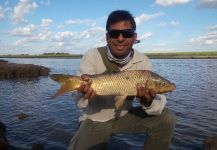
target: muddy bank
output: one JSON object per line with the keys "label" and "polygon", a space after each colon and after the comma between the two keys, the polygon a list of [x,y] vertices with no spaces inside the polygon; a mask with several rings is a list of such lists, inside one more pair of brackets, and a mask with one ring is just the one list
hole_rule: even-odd
{"label": "muddy bank", "polygon": [[42,76],[47,76],[49,73],[49,68],[48,68],[41,66],[30,64],[20,64],[12,63],[1,61],[0,62],[0,80],[6,79],[10,79],[27,78],[32,78]]}

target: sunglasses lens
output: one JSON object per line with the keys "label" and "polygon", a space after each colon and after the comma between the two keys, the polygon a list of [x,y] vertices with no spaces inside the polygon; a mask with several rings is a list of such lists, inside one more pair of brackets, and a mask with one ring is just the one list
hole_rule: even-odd
{"label": "sunglasses lens", "polygon": [[132,30],[123,30],[122,34],[124,38],[132,38],[134,34],[134,31]]}
{"label": "sunglasses lens", "polygon": [[118,30],[110,30],[108,33],[110,38],[118,38],[121,32]]}
{"label": "sunglasses lens", "polygon": [[132,38],[134,34],[134,30],[130,29],[125,29],[127,30],[112,30],[108,31],[108,34],[110,38],[118,38],[120,35],[121,33],[124,38]]}

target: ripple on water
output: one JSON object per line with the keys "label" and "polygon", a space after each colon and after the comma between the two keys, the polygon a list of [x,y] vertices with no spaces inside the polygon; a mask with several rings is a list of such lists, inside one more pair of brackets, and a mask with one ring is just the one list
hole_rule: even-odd
{"label": "ripple on water", "polygon": [[[48,77],[42,77],[35,79],[10,80],[4,81],[0,81],[0,115],[1,121],[7,125],[7,131],[8,139],[15,145],[25,147],[29,147],[34,143],[43,143],[48,150],[58,149],[61,150],[67,148],[68,142],[77,129],[78,127],[78,120],[77,119],[80,113],[72,99],[71,94],[66,94],[53,100],[49,99],[56,91],[60,86],[58,83],[54,82]],[[174,111],[177,117],[177,123],[173,137],[171,147],[173,149],[197,150],[201,149],[204,139],[217,133],[217,110],[216,106],[217,100],[217,95],[216,91],[217,87],[217,60],[168,60],[151,60],[153,63],[154,71],[166,77],[175,83],[177,88],[174,92],[170,94],[166,94],[168,101],[166,106]],[[80,60],[66,59],[9,59],[9,61],[24,63],[32,63],[38,65],[42,65],[51,69],[51,73],[73,74],[77,68]],[[123,135],[121,134],[113,136],[108,148],[113,149],[121,149],[132,150],[140,149],[143,144],[145,136],[140,134],[136,135]],[[29,116],[22,121],[17,118],[17,115],[23,112]]]}

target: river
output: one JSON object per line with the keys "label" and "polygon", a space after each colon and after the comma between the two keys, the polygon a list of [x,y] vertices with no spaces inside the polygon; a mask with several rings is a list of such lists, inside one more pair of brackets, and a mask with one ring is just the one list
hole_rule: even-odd
{"label": "river", "polygon": [[[78,118],[80,111],[75,105],[70,93],[64,95],[54,100],[49,99],[61,85],[53,81],[48,77],[40,77],[36,79],[28,79],[6,80],[0,81],[0,119],[7,127],[7,136],[11,144],[22,147],[30,148],[33,143],[42,143],[47,150],[54,150],[52,149],[62,150],[66,149],[69,141],[78,127]],[[175,83],[177,88],[172,94],[166,94],[168,100],[167,107],[173,110],[177,117],[177,122],[171,145],[171,149],[177,150],[181,149],[190,150],[200,150],[205,139],[210,136],[217,135],[217,68],[217,59],[152,59],[153,71],[165,77]],[[74,74],[79,65],[80,59],[23,59],[7,58],[8,62],[42,65],[51,69],[51,73]],[[141,149],[144,141],[145,135],[141,134],[137,135],[124,135],[120,134],[112,137],[108,149],[119,149],[134,150]],[[25,113],[29,116],[21,122],[17,116],[21,113]]]}

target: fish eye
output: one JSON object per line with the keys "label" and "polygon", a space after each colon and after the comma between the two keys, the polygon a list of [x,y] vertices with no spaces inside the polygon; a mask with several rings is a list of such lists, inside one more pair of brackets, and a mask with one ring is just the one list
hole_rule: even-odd
{"label": "fish eye", "polygon": [[162,82],[161,85],[164,86],[166,85],[166,82]]}

